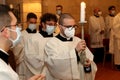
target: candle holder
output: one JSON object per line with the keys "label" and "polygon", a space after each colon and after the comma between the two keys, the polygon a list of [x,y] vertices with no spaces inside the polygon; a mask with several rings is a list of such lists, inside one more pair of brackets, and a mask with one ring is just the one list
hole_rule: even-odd
{"label": "candle holder", "polygon": [[[80,57],[82,65],[83,63],[84,68],[89,68],[91,66],[86,67],[86,65],[89,63],[86,61],[90,60],[86,57],[86,53],[84,49],[83,52],[82,50],[80,54],[81,56]],[[86,21],[82,22],[78,22],[81,24],[81,39],[84,40],[84,24],[88,22]],[[90,69],[91,71],[91,68]]]}
{"label": "candle holder", "polygon": [[84,39],[84,24],[88,22],[86,21],[82,22],[80,22],[81,26],[81,39],[85,40]]}

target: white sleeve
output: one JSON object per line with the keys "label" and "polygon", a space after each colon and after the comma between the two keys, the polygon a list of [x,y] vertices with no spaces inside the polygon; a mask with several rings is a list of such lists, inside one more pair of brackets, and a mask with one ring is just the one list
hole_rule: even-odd
{"label": "white sleeve", "polygon": [[1,72],[0,70],[0,80],[13,80],[10,74],[11,73],[8,73],[3,71]]}

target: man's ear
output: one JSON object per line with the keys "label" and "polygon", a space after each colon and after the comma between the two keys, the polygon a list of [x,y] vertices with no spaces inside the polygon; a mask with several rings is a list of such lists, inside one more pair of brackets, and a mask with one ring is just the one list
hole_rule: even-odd
{"label": "man's ear", "polygon": [[46,26],[44,22],[42,22],[42,26],[45,30],[46,28]]}
{"label": "man's ear", "polygon": [[60,31],[62,26],[63,25],[60,25],[58,24]]}
{"label": "man's ear", "polygon": [[9,32],[7,28],[3,28],[5,29],[0,33],[5,37],[8,38],[9,36]]}

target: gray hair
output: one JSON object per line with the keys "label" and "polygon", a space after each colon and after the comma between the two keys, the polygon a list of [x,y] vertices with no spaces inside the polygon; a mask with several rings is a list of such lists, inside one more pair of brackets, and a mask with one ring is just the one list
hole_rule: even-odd
{"label": "gray hair", "polygon": [[74,19],[74,18],[71,14],[67,13],[63,13],[62,15],[61,13],[58,23],[61,25],[65,24],[64,23],[64,19],[67,19],[65,18],[70,19]]}

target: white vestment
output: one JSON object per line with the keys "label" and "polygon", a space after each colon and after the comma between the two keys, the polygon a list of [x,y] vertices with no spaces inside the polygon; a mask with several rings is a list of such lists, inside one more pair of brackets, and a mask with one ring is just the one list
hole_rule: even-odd
{"label": "white vestment", "polygon": [[114,62],[116,65],[120,65],[120,13],[118,13],[114,18],[113,23],[113,27],[111,29],[110,44],[109,49],[110,47],[109,52],[114,54]]}
{"label": "white vestment", "polygon": [[11,69],[10,65],[7,65],[4,61],[0,59],[0,80],[19,80],[19,78],[16,72],[14,72],[12,68]]}
{"label": "white vestment", "polygon": [[[93,55],[89,50],[87,47],[85,50],[87,58],[91,60],[91,63],[92,69],[91,73],[85,73],[83,67],[83,66],[79,61],[79,65],[77,62],[77,58],[76,55],[75,48],[77,45],[77,43],[82,39],[80,39],[76,37],[73,38],[73,41],[65,41],[67,42],[62,41],[59,39],[55,37],[54,37],[50,39],[47,43],[45,47],[45,54],[46,52],[45,59],[45,63],[48,69],[47,73],[46,74],[46,80],[94,80],[97,69],[97,68],[94,62],[93,61]],[[48,73],[50,74],[47,74]]]}
{"label": "white vestment", "polygon": [[[15,56],[16,66],[16,72],[18,73],[20,80],[26,80],[27,75],[26,72],[27,70],[26,65],[24,61],[25,50],[24,52],[24,50],[25,44],[30,37],[31,35],[35,35],[33,33],[29,33],[25,30],[23,30],[21,36],[19,44],[16,45],[12,50]],[[28,71],[27,73],[29,73]]]}
{"label": "white vestment", "polygon": [[41,74],[41,73],[45,75],[45,68],[46,70],[44,63],[44,47],[46,43],[46,41],[50,38],[52,37],[44,37],[39,33],[37,33],[35,34],[30,37],[25,45],[25,58],[24,56],[25,60],[24,61],[27,67],[27,72],[30,72],[25,74],[29,77],[28,78],[36,74]]}
{"label": "white vestment", "polygon": [[107,17],[106,15],[105,21],[106,25],[105,30],[105,38],[108,39],[110,38],[110,32],[113,25],[113,21],[114,17],[111,17],[109,14]]}
{"label": "white vestment", "polygon": [[102,34],[100,34],[100,32],[105,30],[105,24],[104,20],[102,16],[98,17],[92,16],[89,18],[89,27],[90,41],[90,47],[93,48],[99,48],[103,47],[103,45],[104,33]]}
{"label": "white vestment", "polygon": [[[2,49],[0,49],[0,56],[1,54],[0,59],[0,80],[19,80],[19,78],[16,72],[12,69],[10,65],[8,64],[7,64],[6,60],[7,62],[8,57],[4,56],[9,54]],[[1,55],[6,54],[3,56]]]}

